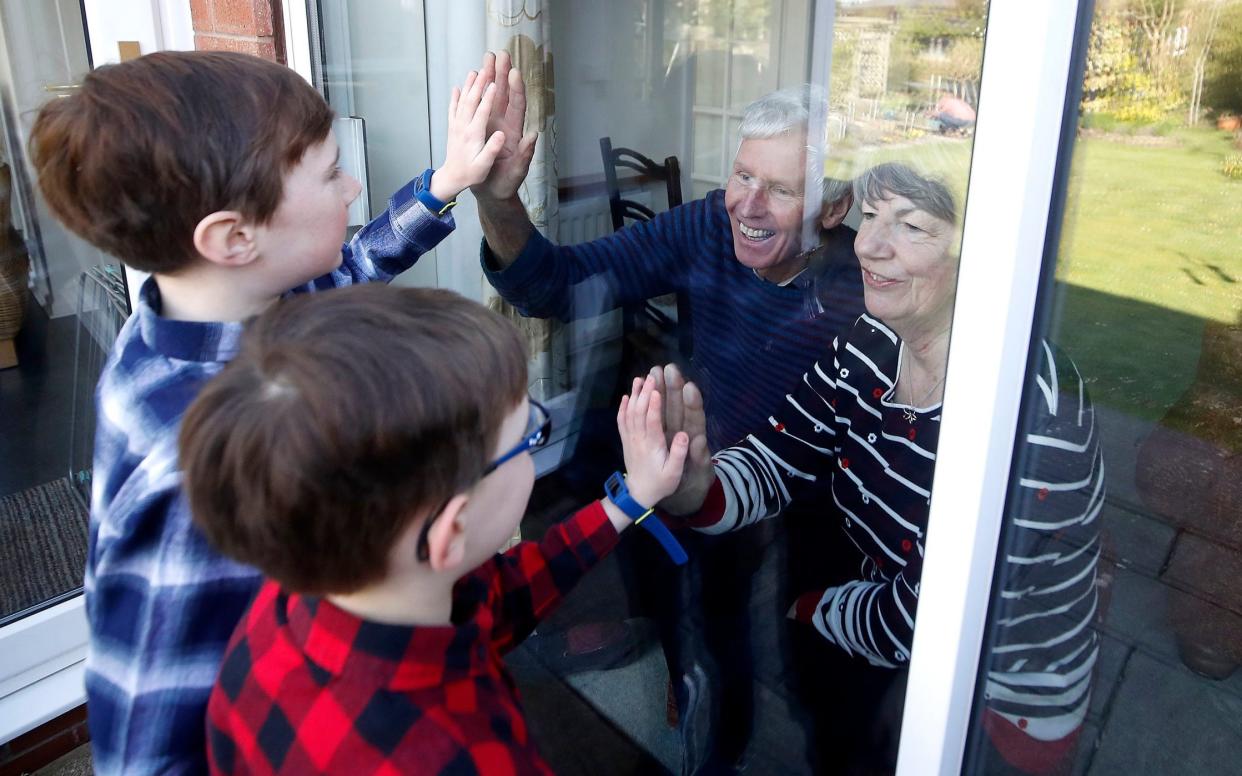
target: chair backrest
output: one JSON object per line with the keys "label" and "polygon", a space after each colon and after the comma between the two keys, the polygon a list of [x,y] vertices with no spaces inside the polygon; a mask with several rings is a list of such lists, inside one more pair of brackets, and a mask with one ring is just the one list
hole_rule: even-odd
{"label": "chair backrest", "polygon": [[650,208],[636,201],[622,197],[618,169],[623,167],[665,183],[669,208],[682,205],[681,178],[679,162],[675,156],[668,156],[661,165],[633,149],[621,147],[613,148],[610,137],[606,136],[600,139],[600,144],[610,205],[610,210],[614,231],[619,230],[626,225],[626,219],[644,221],[653,219],[656,213]]}

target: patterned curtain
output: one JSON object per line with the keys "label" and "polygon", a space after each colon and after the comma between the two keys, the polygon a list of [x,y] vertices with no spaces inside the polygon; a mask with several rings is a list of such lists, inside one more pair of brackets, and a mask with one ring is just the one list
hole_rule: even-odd
{"label": "patterned curtain", "polygon": [[[527,95],[526,131],[537,130],[540,134],[530,171],[518,194],[535,227],[551,241],[556,242],[558,212],[554,83],[549,0],[487,0],[485,46],[492,51],[508,50],[523,76]],[[564,337],[560,326],[552,321],[524,318],[495,295],[485,282],[483,292],[490,307],[513,319],[526,336],[531,360],[531,392],[544,400],[569,389]]]}

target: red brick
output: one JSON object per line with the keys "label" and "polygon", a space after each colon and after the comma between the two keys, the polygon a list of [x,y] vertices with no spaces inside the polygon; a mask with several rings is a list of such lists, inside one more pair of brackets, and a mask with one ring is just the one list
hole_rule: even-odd
{"label": "red brick", "polygon": [[210,3],[213,32],[261,37],[273,35],[271,0],[206,0]]}
{"label": "red brick", "polygon": [[210,32],[214,30],[214,24],[211,17],[211,5],[210,0],[190,0],[193,29],[197,32]]}
{"label": "red brick", "polygon": [[16,754],[32,748],[86,722],[86,708],[83,704],[10,741],[0,746],[0,756],[7,754]]}
{"label": "red brick", "polygon": [[276,55],[274,43],[271,38],[264,38],[230,37],[206,34],[195,34],[195,49],[200,50],[206,50],[240,52],[249,54],[272,61],[276,61]]}
{"label": "red brick", "polygon": [[90,740],[86,721],[85,706],[75,709],[5,744],[0,747],[0,776],[15,776],[34,772]]}

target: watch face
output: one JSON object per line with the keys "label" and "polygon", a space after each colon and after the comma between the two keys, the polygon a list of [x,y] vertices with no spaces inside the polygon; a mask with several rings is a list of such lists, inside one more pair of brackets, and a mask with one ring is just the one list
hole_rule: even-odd
{"label": "watch face", "polygon": [[605,492],[607,497],[628,516],[633,519],[642,514],[645,510],[642,506],[636,503],[630,495],[624,481],[623,476],[620,472],[615,472],[605,481]]}

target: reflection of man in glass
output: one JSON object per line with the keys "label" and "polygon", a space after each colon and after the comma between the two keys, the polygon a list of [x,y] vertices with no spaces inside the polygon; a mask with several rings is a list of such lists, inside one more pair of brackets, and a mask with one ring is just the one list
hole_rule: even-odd
{"label": "reflection of man in glass", "polygon": [[[846,567],[820,569],[825,579],[794,599],[788,615],[813,627],[794,634],[797,642],[812,636],[819,646],[797,688],[815,715],[819,767],[833,772],[884,771],[893,765],[905,667],[910,659],[939,430],[957,267],[956,236],[959,210],[948,187],[902,163],[886,163],[860,174],[854,186],[863,216],[856,243],[864,280],[867,312],[832,343],[830,352],[792,386],[786,400],[763,425],[715,456],[713,467],[686,472],[680,505],[698,509],[688,522],[708,534],[735,530],[779,514],[798,502],[828,510],[857,552]],[[1104,499],[1103,468],[1094,411],[1075,365],[1049,343],[1037,343],[1038,367],[1026,390],[1027,426],[1020,440],[1017,488],[1010,507],[991,656],[986,668],[982,722],[991,759],[1024,773],[1052,773],[1069,760],[1089,702],[1092,671],[1098,655],[1096,572],[1100,550],[1098,518]]]}
{"label": "reflection of man in glass", "polygon": [[[822,345],[861,311],[861,286],[852,247],[854,231],[842,223],[852,201],[848,182],[807,179],[807,130],[811,89],[779,90],[750,105],[741,124],[741,141],[727,187],[609,236],[577,246],[555,246],[536,232],[517,195],[533,153],[534,135],[521,136],[525,101],[521,76],[503,52],[484,61],[483,76],[497,78],[493,128],[505,131],[505,148],[491,179],[474,189],[485,237],[483,264],[488,279],[504,298],[526,315],[567,320],[600,312],[599,299],[579,310],[573,290],[590,280],[592,293],[606,295],[605,309],[670,293],[683,294],[694,320],[692,374],[704,393],[709,444],[726,444],[764,419],[785,390],[814,360]],[[818,199],[819,245],[802,247],[804,200]]]}

